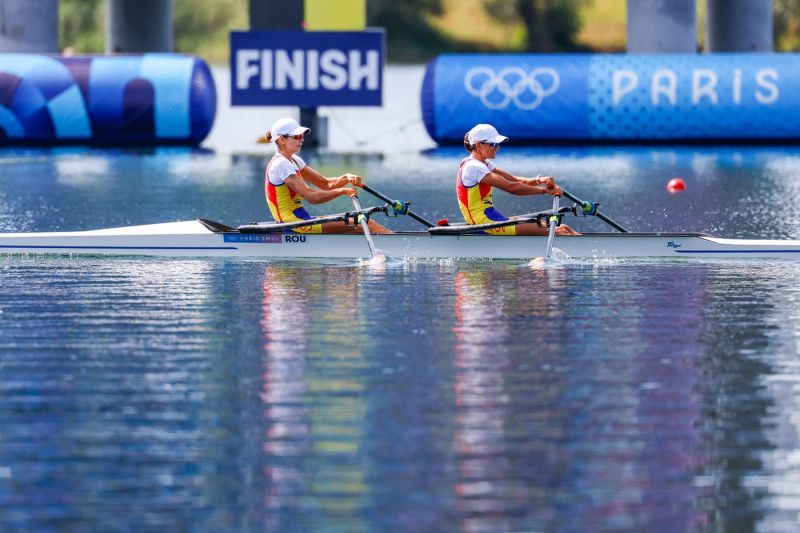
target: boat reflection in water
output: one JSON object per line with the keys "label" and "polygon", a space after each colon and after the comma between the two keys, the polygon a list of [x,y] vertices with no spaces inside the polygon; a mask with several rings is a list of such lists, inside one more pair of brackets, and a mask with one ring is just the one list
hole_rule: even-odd
{"label": "boat reflection in water", "polygon": [[[591,317],[598,309],[591,300],[602,290],[602,267],[595,276],[581,276],[586,284],[576,291],[572,268],[510,269],[506,276],[466,269],[456,274],[455,333],[455,388],[457,409],[453,445],[459,475],[455,488],[460,531],[567,530],[591,523],[599,529],[633,530],[657,523],[671,531],[691,531],[706,526],[706,513],[696,507],[711,491],[691,482],[695,473],[706,468],[709,459],[694,428],[702,422],[702,400],[694,389],[698,371],[689,353],[671,354],[650,349],[648,323],[666,302],[643,301],[653,293],[638,290],[635,282],[619,289],[627,292],[630,303],[618,316]],[[628,320],[631,338],[618,341],[643,346],[638,358],[617,357],[612,339],[606,347],[601,339],[592,355],[569,352],[570,342],[592,334],[590,322]],[[564,309],[574,309],[566,321]],[[697,306],[695,300],[679,303]],[[703,280],[689,280],[702,286]],[[533,320],[539,327],[530,329]]]}
{"label": "boat reflection in water", "polygon": [[[351,303],[357,301],[358,271],[354,268],[328,268],[318,265],[323,271],[309,274],[308,266],[270,266],[265,267],[263,286],[262,327],[265,342],[263,386],[264,416],[267,429],[262,446],[264,454],[264,472],[268,479],[265,507],[266,531],[298,530],[302,524],[312,530],[342,530],[359,526],[368,493],[363,462],[356,460],[363,438],[366,407],[364,401],[364,382],[354,378],[367,364],[359,350],[351,348],[351,340],[331,330],[331,323],[346,322],[358,328],[358,308]],[[316,301],[339,302],[343,305],[319,307]],[[312,343],[306,342],[308,338],[317,339]]]}

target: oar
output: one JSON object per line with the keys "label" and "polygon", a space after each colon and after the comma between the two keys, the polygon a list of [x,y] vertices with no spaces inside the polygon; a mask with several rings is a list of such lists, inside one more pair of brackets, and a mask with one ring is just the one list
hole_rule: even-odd
{"label": "oar", "polygon": [[371,265],[385,262],[385,255],[377,253],[369,230],[367,217],[362,210],[357,196],[353,195],[351,199],[355,208],[357,213],[356,217],[361,226],[367,242],[370,252],[370,258],[367,263]]}
{"label": "oar", "polygon": [[559,224],[559,220],[560,216],[559,211],[559,195],[554,195],[553,200],[553,206],[552,213],[548,220],[549,228],[549,234],[544,257],[539,257],[532,260],[530,264],[540,264],[551,258],[553,242],[556,231],[556,228]]}
{"label": "oar", "polygon": [[628,232],[628,230],[623,227],[598,211],[594,203],[581,200],[572,194],[562,188],[563,195],[580,205],[581,209],[588,215],[595,215],[616,229],[621,232]]}
{"label": "oar", "polygon": [[396,213],[402,214],[406,214],[428,227],[435,227],[436,225],[410,210],[407,202],[394,200],[381,193],[373,188],[363,183],[362,188],[366,191],[389,204]]}
{"label": "oar", "polygon": [[559,203],[560,195],[555,195],[553,199],[553,214],[549,219],[549,231],[548,242],[547,242],[545,258],[548,259],[551,257],[553,242],[555,234],[559,219],[558,215]]}

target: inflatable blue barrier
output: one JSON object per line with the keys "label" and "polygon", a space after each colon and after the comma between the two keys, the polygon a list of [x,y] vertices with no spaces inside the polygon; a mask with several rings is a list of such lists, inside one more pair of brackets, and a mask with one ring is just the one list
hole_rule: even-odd
{"label": "inflatable blue barrier", "polygon": [[216,92],[212,76],[206,63],[198,57],[173,54],[147,54],[139,56],[98,56],[70,57],[24,54],[0,54],[0,145],[33,144],[165,145],[174,144],[198,145],[212,128],[216,109]]}
{"label": "inflatable blue barrier", "polygon": [[490,123],[514,141],[533,142],[670,142],[674,141],[777,142],[800,140],[800,54],[699,54],[495,55],[456,54],[439,56],[427,66],[421,93],[423,119],[430,136],[439,143],[460,143],[468,130],[478,123]]}

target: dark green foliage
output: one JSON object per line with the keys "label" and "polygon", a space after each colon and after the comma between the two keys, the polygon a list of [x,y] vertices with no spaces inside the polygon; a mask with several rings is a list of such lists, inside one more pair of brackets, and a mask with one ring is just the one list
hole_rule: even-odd
{"label": "dark green foliage", "polygon": [[382,27],[386,29],[387,37],[387,51],[390,61],[405,61],[410,62],[430,59],[438,53],[453,48],[454,43],[431,26],[426,19],[426,15],[439,15],[443,13],[443,7],[442,0],[367,0],[367,27]]}
{"label": "dark green foliage", "polygon": [[585,51],[576,42],[576,37],[580,28],[579,9],[587,0],[484,0],[484,7],[489,14],[501,22],[510,22],[516,19],[521,19],[527,29],[526,52],[566,52]]}
{"label": "dark green foliage", "polygon": [[[492,52],[478,44],[457,42],[428,23],[429,17],[443,14],[443,0],[367,0],[367,25],[386,28],[388,57],[391,62],[425,62],[441,52]],[[175,51],[198,54],[212,61],[225,61],[227,57],[228,33],[232,30],[246,30],[249,26],[247,12],[248,0],[173,0]],[[522,18],[528,31],[527,50],[534,52],[563,52],[580,50],[574,41],[579,28],[578,9],[585,0],[484,0],[484,6],[488,13],[502,22],[511,22]],[[102,53],[104,49],[104,28],[105,0],[60,0],[60,29],[62,48],[69,47],[80,53]],[[785,3],[798,3],[800,0],[776,0]]]}
{"label": "dark green foliage", "polygon": [[800,50],[800,37],[798,37],[798,29],[800,29],[800,0],[773,0],[773,29],[774,49],[777,51],[795,51]]}
{"label": "dark green foliage", "polygon": [[104,0],[59,0],[59,24],[60,42],[62,50],[66,48],[70,48],[79,53],[102,53],[104,49]]}

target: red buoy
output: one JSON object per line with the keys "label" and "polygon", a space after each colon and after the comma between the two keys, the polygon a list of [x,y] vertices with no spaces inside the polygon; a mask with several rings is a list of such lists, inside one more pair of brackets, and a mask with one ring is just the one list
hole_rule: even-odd
{"label": "red buoy", "polygon": [[682,179],[678,178],[673,178],[668,182],[667,186],[667,190],[672,193],[683,191],[686,189],[685,183]]}

